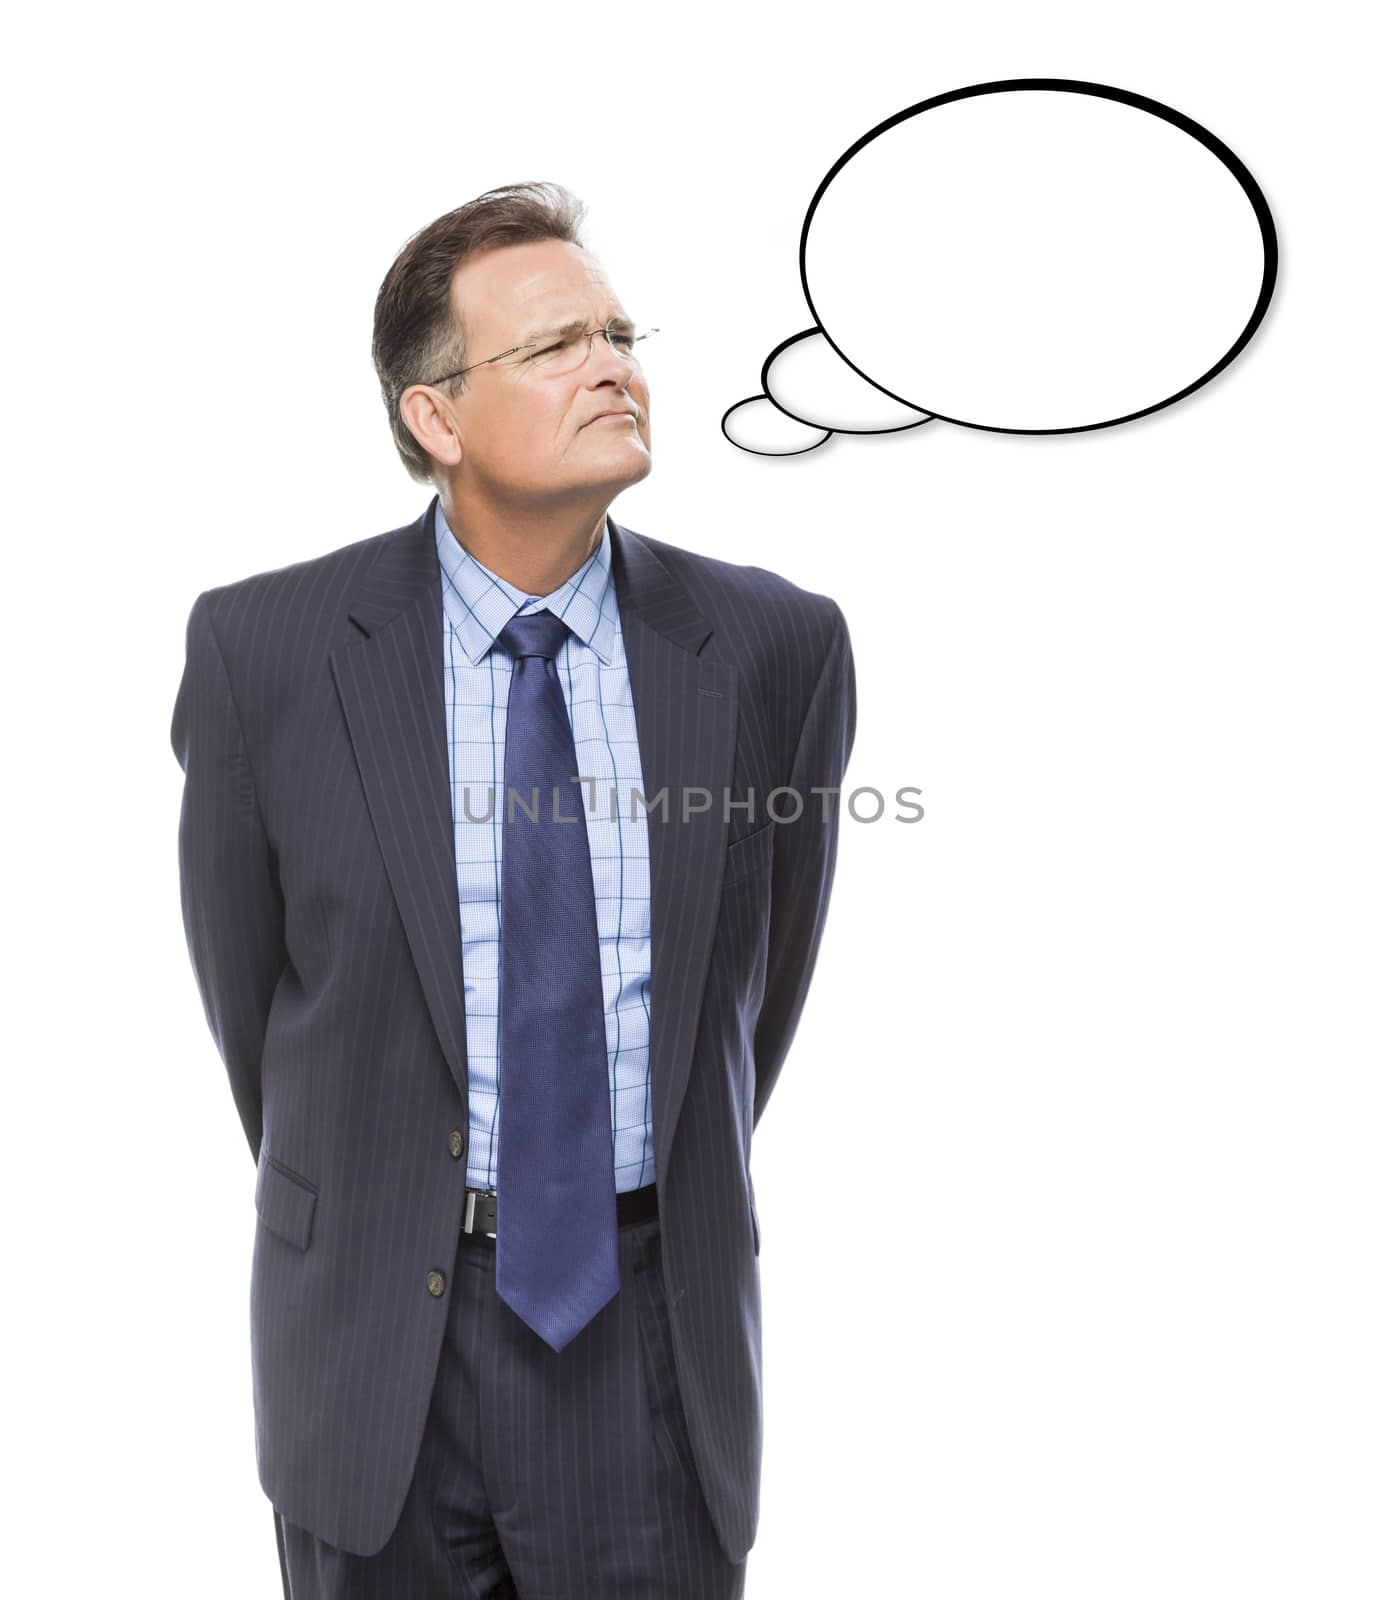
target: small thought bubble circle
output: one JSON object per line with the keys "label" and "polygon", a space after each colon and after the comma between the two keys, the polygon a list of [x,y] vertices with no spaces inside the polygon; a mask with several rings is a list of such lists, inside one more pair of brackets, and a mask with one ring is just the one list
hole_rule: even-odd
{"label": "small thought bubble circle", "polygon": [[830,430],[819,425],[804,422],[775,406],[768,395],[764,393],[739,400],[729,407],[720,422],[721,431],[730,442],[748,453],[780,457],[804,454],[825,444],[831,436]]}
{"label": "small thought bubble circle", "polygon": [[836,161],[813,196],[801,230],[800,269],[806,298],[819,331],[860,376],[905,406],[955,424],[998,431],[1053,433],[1108,427],[1179,401],[1220,373],[1249,341],[1265,314],[1277,275],[1277,236],[1263,192],[1240,160],[1213,133],[1166,105],[1118,88],[1064,79],[1014,79],[959,88],[905,109],[868,131]]}

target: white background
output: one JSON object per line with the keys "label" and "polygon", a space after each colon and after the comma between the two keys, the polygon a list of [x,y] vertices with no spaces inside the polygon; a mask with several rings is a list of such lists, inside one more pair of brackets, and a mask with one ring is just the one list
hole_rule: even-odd
{"label": "white background", "polygon": [[[10,24],[3,107],[11,218],[5,262],[5,718],[8,760],[7,1528],[1,1558],[11,1594],[277,1595],[272,1513],[255,1479],[248,1332],[254,1170],[192,979],[179,911],[175,834],[182,779],[168,740],[188,609],[198,591],[407,523],[427,502],[394,455],[369,358],[373,295],[394,253],[416,228],[488,187],[531,178],[564,182],[589,204],[587,237],[633,316],[664,329],[647,348],[656,470],[612,507],[631,528],[715,556],[767,566],[840,601],[854,637],[861,716],[848,786],[923,789],[923,822],[846,823],[829,926],[799,1036],[753,1147],[763,1238],[766,1432],[763,1507],[749,1596],[1371,1598],[1376,1591],[1376,865],[1371,88],[1347,8],[1204,4],[899,7],[496,8],[65,6]],[[773,462],[732,448],[718,427],[776,342],[807,324],[797,253],[804,208],[835,157],[893,111],[960,84],[1045,74],[1116,84],[1173,105],[1221,136],[1259,180],[1280,229],[1281,278],[1267,321],[1242,358],[1188,401],[1124,427],[1050,439],[940,425]]]}

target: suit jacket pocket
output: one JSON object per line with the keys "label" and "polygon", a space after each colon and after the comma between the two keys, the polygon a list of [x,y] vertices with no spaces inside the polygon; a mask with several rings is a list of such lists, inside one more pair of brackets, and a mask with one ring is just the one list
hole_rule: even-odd
{"label": "suit jacket pocket", "polygon": [[769,865],[772,859],[775,822],[770,821],[726,847],[724,886],[747,879]]}
{"label": "suit jacket pocket", "polygon": [[263,1225],[278,1237],[304,1252],[310,1243],[317,1192],[312,1186],[265,1154],[258,1171],[255,1195],[256,1210]]}

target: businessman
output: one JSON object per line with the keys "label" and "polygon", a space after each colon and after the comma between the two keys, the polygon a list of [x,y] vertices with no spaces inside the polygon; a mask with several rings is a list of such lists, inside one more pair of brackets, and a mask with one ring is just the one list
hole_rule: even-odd
{"label": "businessman", "polygon": [[614,523],[608,506],[652,470],[646,339],[579,235],[583,206],[557,184],[494,189],[421,229],[391,263],[375,303],[373,355],[398,455],[433,498],[412,524],[198,594],[191,609],[171,740],[185,775],[179,839],[182,910],[194,973],[257,1169],[250,1318],[258,1474],[273,1508],[284,1592],[294,1600],[506,1595],[538,1600],[740,1596],[757,1527],[762,1440],[759,1232],[750,1168],[751,1141],[801,1018],[830,898],[856,698],[849,634],[837,603],[766,570],[697,554]]}

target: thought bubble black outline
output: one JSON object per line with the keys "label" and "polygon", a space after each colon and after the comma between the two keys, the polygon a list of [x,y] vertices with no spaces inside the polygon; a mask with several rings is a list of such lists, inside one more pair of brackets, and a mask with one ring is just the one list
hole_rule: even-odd
{"label": "thought bubble black outline", "polygon": [[[767,393],[746,396],[727,408],[720,420],[720,429],[726,439],[736,448],[770,459],[775,459],[804,453],[819,448],[831,438],[834,430],[824,429],[824,437],[799,450],[781,451],[756,451],[734,439],[728,432],[726,424],[731,413],[743,405],[764,399],[774,407],[775,403]],[[814,422],[804,422],[805,426],[819,429],[821,425]],[[792,418],[798,422],[802,419]]]}
{"label": "thought bubble black outline", "polygon": [[1259,296],[1245,327],[1227,352],[1204,374],[1173,395],[1140,410],[1105,421],[1059,428],[1007,428],[967,421],[932,411],[929,415],[956,425],[979,430],[1014,434],[1047,435],[1089,431],[1122,424],[1178,402],[1214,378],[1238,355],[1259,327],[1272,297],[1278,270],[1278,241],[1273,219],[1261,189],[1244,164],[1217,136],[1178,110],[1131,91],[1081,80],[1049,78],[1019,78],[993,81],[947,91],[899,111],[864,134],[834,163],[816,190],[807,209],[800,235],[799,268],[804,295],[817,327],[842,360],[870,384],[913,410],[929,409],[886,388],[855,365],[828,334],[811,297],[805,271],[806,244],[811,220],[825,190],[844,165],[861,149],[900,122],[945,103],[984,94],[1033,89],[1081,93],[1119,101],[1162,118],[1201,142],[1227,167],[1247,195],[1259,225],[1264,249],[1264,263]]}
{"label": "thought bubble black outline", "polygon": [[[820,336],[823,330],[812,326],[787,337],[771,350],[763,362],[759,379],[765,396],[775,408],[787,416],[805,425],[818,428],[825,426],[812,419],[801,417],[792,412],[771,394],[767,374],[774,359],[791,345],[805,338]],[[863,429],[830,428],[828,432],[857,437],[868,437],[910,430],[934,419],[933,414],[922,414],[911,423],[899,424],[891,428]],[[872,383],[867,379],[869,385],[880,390],[881,386]],[[908,402],[901,401],[908,409],[915,410]],[[860,371],[851,363],[847,363],[855,371]],[[831,347],[833,342],[825,337]],[[889,391],[883,391],[892,398]]]}

